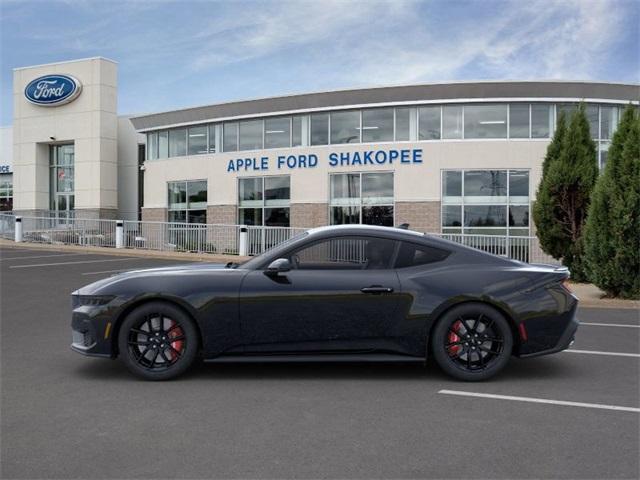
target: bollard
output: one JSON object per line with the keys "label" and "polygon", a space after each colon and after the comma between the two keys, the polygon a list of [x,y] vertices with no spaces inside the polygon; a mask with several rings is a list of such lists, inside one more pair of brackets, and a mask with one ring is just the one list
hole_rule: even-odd
{"label": "bollard", "polygon": [[116,223],[116,248],[124,248],[124,224],[122,220],[117,220]]}
{"label": "bollard", "polygon": [[248,229],[246,225],[242,225],[240,228],[239,243],[239,252],[238,252],[240,256],[248,256]]}
{"label": "bollard", "polygon": [[15,235],[14,239],[16,243],[19,243],[23,241],[23,234],[22,217],[18,216],[15,219],[15,229],[14,233]]}

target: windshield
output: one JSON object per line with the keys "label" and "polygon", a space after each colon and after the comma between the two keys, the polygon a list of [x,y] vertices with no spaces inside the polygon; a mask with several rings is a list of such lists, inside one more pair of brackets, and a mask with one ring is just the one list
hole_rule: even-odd
{"label": "windshield", "polygon": [[277,253],[286,250],[292,243],[296,242],[309,234],[307,231],[300,233],[293,236],[287,240],[271,247],[261,254],[256,256],[241,264],[242,268],[254,269],[263,262],[266,256],[272,257],[270,256],[278,257]]}

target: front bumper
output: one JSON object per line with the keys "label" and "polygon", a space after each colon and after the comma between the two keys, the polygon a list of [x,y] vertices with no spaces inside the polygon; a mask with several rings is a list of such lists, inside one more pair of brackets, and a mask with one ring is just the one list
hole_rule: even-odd
{"label": "front bumper", "polygon": [[106,306],[81,306],[73,309],[71,326],[72,332],[72,338],[71,349],[76,352],[88,356],[115,358],[115,354],[112,337],[114,328],[113,320],[113,309]]}

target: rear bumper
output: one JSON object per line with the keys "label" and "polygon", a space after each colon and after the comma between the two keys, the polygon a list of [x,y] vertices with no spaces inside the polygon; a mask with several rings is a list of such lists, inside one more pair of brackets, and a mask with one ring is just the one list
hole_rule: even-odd
{"label": "rear bumper", "polygon": [[528,358],[551,354],[566,350],[573,343],[577,329],[578,329],[579,323],[577,316],[573,315],[559,339],[556,345],[551,348],[534,352],[519,355],[520,358]]}

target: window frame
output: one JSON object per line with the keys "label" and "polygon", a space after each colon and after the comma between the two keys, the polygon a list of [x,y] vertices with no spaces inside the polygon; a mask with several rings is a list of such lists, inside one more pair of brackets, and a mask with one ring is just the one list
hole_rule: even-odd
{"label": "window frame", "polygon": [[[356,234],[342,234],[337,236],[325,237],[318,239],[296,247],[295,246],[280,254],[278,258],[287,258],[290,262],[292,270],[298,271],[302,270],[311,271],[325,271],[329,272],[344,271],[360,271],[364,273],[371,272],[372,270],[381,271],[392,271],[396,269],[395,266],[400,245],[402,241],[397,239],[374,235],[365,232]],[[324,242],[339,240],[346,239],[364,240],[375,239],[388,241],[393,243],[393,252],[390,256],[386,268],[375,269],[357,268],[333,269],[299,269],[295,262],[291,261],[291,257],[301,250],[313,247]]]}
{"label": "window frame", "polygon": [[[236,187],[237,211],[237,217],[238,224],[242,224],[240,214],[242,209],[261,210],[261,225],[252,225],[270,228],[291,228],[291,206],[292,188],[291,175],[265,175],[263,176],[245,176],[237,177]],[[289,199],[281,199],[278,201],[287,202],[286,205],[267,204],[265,192],[266,179],[271,178],[287,178],[289,182]],[[240,185],[243,180],[255,180],[260,179],[261,196],[260,205],[242,206],[242,201],[240,198]],[[285,209],[289,210],[289,226],[279,226],[265,225],[265,211],[268,209]]]}
{"label": "window frame", "polygon": [[[468,233],[467,230],[475,230],[479,229],[486,230],[505,231],[505,234],[499,233],[495,235],[499,236],[512,237],[531,236],[532,218],[532,203],[531,168],[495,168],[487,169],[473,168],[441,169],[440,182],[440,201],[441,205],[440,216],[440,233],[454,235],[494,235],[490,233]],[[465,200],[465,173],[476,171],[493,171],[493,170],[506,172],[506,195],[498,197],[505,200],[493,201],[469,202]],[[465,206],[486,207],[503,207],[505,211],[505,226],[465,226]],[[524,173],[528,174],[528,194],[526,203],[521,200],[511,201],[511,173]],[[450,201],[445,201],[443,184],[446,172],[461,172],[461,195],[457,197],[451,197]],[[509,226],[509,215],[510,207],[528,206],[528,226]],[[444,225],[445,213],[445,207],[457,206],[460,210],[460,227]],[[510,230],[526,230],[528,235],[512,234]],[[522,198],[518,196],[513,198]]]}
{"label": "window frame", "polygon": [[[338,172],[329,174],[328,183],[329,181],[328,188],[329,197],[328,206],[328,225],[350,225],[348,224],[336,224],[332,223],[332,209],[335,207],[358,208],[358,223],[353,225],[362,225],[364,207],[392,207],[393,211],[392,218],[392,224],[396,225],[396,211],[395,200],[396,184],[395,186],[396,179],[395,170],[376,170],[374,171]],[[393,199],[392,203],[364,203],[363,200],[363,181],[362,183],[363,176],[369,174],[388,174],[392,175],[393,181]],[[331,182],[332,177],[341,175],[359,175],[359,190],[358,203],[353,205],[341,205],[333,202]]]}
{"label": "window frame", "polygon": [[[166,198],[167,200],[167,217],[168,223],[186,223],[201,224],[197,222],[189,222],[189,211],[205,211],[205,224],[206,224],[208,205],[209,200],[208,189],[209,185],[207,179],[190,179],[188,180],[174,180],[166,182],[167,194]],[[204,209],[200,207],[198,208],[190,208],[189,195],[189,183],[196,183],[199,182],[204,182],[206,186],[207,199]],[[185,193],[185,208],[172,208],[169,200],[170,190],[170,184],[179,184],[184,183]],[[185,222],[172,222],[168,219],[170,212],[184,212],[185,216]]]}

